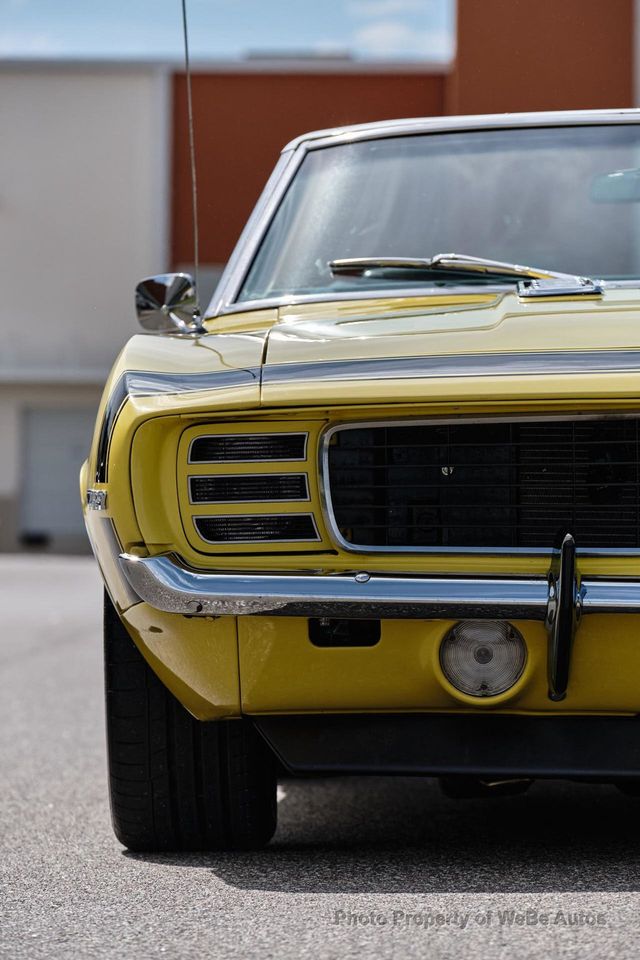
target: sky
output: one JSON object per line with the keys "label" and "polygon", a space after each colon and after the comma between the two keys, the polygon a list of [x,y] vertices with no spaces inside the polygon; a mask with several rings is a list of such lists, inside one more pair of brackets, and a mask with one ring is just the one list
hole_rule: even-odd
{"label": "sky", "polygon": [[[240,58],[258,54],[347,54],[362,60],[412,60],[447,61],[453,54],[454,0],[187,0],[191,51],[193,60]],[[181,0],[0,0],[0,58],[110,58],[179,59],[182,51]]]}

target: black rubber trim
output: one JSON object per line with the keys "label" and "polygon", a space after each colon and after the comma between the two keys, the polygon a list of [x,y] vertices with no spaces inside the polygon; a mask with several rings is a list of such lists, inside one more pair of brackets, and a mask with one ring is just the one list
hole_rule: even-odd
{"label": "black rubber trim", "polygon": [[256,716],[253,722],[287,768],[296,774],[494,775],[555,778],[591,778],[616,779],[640,776],[640,719],[633,717],[548,717],[411,714],[401,715],[348,715]]}
{"label": "black rubber trim", "polygon": [[110,441],[117,418],[128,396],[126,375],[122,375],[116,383],[108,399],[100,428],[97,451],[95,483],[106,483],[108,478],[108,456]]}

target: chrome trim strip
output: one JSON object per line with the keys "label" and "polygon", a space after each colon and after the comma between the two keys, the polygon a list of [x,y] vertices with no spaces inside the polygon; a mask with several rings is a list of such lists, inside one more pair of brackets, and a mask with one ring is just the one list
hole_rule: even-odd
{"label": "chrome trim strip", "polygon": [[308,132],[292,140],[283,148],[283,152],[293,150],[305,145],[311,149],[318,143],[325,144],[425,133],[450,132],[462,132],[479,129],[503,129],[571,125],[634,124],[640,122],[640,111],[636,108],[624,108],[617,110],[583,110],[531,112],[397,119],[324,129]]}
{"label": "chrome trim strip", "polygon": [[[267,503],[310,502],[310,496],[308,473],[288,472],[274,473],[260,474],[256,473],[230,474],[221,473],[215,474],[192,474],[187,477],[188,484],[189,500],[190,505],[199,506],[218,504]],[[263,500],[244,500],[236,499],[214,500],[193,500],[192,489],[192,481],[200,479],[216,479],[220,477],[232,480],[247,478],[265,477],[272,478],[281,476],[303,478],[305,490],[305,497],[293,497],[276,499],[270,498]]]}
{"label": "chrome trim strip", "polygon": [[259,244],[277,208],[305,155],[305,150],[289,151],[284,149],[259,198],[257,203],[244,228],[219,281],[205,314],[205,319],[217,316],[221,313],[225,305],[234,300],[250,267]]}
{"label": "chrome trim strip", "polygon": [[[482,294],[493,294],[497,295],[517,292],[513,283],[501,284],[478,283],[471,281],[463,285],[458,284],[445,287],[432,286],[426,287],[419,284],[411,287],[389,287],[358,291],[354,290],[319,294],[305,294],[232,302],[223,307],[218,315],[223,316],[270,308],[283,308],[310,303],[329,303],[347,301],[388,300],[433,297],[457,297],[470,296],[477,297]],[[603,281],[606,288],[618,286],[615,282]],[[640,280],[628,282],[628,286],[640,286]],[[473,304],[472,306],[486,306],[486,304]],[[208,315],[205,319],[215,319]]]}
{"label": "chrome trim strip", "polygon": [[[331,499],[329,479],[328,458],[331,438],[335,433],[345,430],[391,426],[406,426],[410,424],[435,426],[451,424],[472,424],[514,422],[547,422],[573,420],[640,419],[640,412],[623,412],[563,414],[540,416],[530,414],[500,415],[491,415],[471,417],[425,418],[405,418],[370,420],[334,424],[321,433],[318,451],[318,481],[323,515],[329,536],[336,545],[346,552],[357,554],[387,554],[481,556],[551,556],[554,547],[466,547],[454,546],[412,547],[406,546],[383,547],[352,544],[344,539],[339,532]],[[599,548],[579,547],[579,557],[601,557],[605,556],[628,557],[640,557],[640,548]]]}
{"label": "chrome trim strip", "polygon": [[[193,515],[192,519],[197,536],[205,543],[230,546],[241,545],[257,545],[273,543],[281,544],[296,543],[314,543],[321,540],[314,514],[305,512],[294,512],[285,514],[269,513],[247,514],[243,513],[233,514]],[[310,518],[316,537],[294,538],[256,539],[241,540],[237,539],[229,540],[211,540],[205,537],[197,526],[197,521],[209,519],[217,520],[224,519],[260,519],[278,517],[289,518],[293,516]]]}
{"label": "chrome trim strip", "polygon": [[[189,442],[187,463],[195,465],[218,463],[245,463],[249,464],[260,463],[278,463],[301,462],[306,461],[307,457],[309,435],[308,431],[271,431],[267,430],[262,433],[251,431],[244,433],[225,434],[215,433],[200,434]],[[272,458],[256,460],[223,460],[219,461],[203,460],[193,460],[191,454],[193,444],[198,440],[211,438],[216,439],[222,436],[230,438],[237,437],[246,438],[256,436],[262,437],[269,436],[299,436],[304,437],[303,456],[292,458]],[[268,420],[264,424],[268,426]]]}
{"label": "chrome trim strip", "polygon": [[541,351],[526,353],[482,353],[478,354],[321,361],[265,365],[262,374],[263,385],[303,380],[341,381],[345,380],[443,378],[455,378],[481,376],[558,375],[562,374],[640,372],[640,350],[621,350],[583,351],[579,350],[559,351]]}
{"label": "chrome trim strip", "polygon": [[[550,591],[546,578],[488,578],[397,576],[357,573],[329,575],[316,573],[258,574],[239,571],[206,573],[187,568],[175,558],[165,555],[143,558],[121,553],[120,564],[135,593],[155,608],[172,613],[197,616],[252,615],[358,618],[443,619],[528,619],[545,622]],[[640,581],[616,581],[589,579],[581,581],[582,614],[640,613]]]}
{"label": "chrome trim strip", "polygon": [[124,374],[128,396],[141,396],[168,395],[240,386],[251,386],[260,380],[260,367],[231,370],[224,370],[202,373],[163,373],[139,371],[129,371]]}
{"label": "chrome trim strip", "polygon": [[91,511],[87,510],[84,514],[85,525],[92,551],[97,562],[106,588],[114,604],[123,611],[140,602],[140,598],[134,590],[119,561],[123,548],[111,518],[100,512]]}
{"label": "chrome trim strip", "polygon": [[631,614],[640,613],[640,585],[637,581],[629,580],[611,580],[595,578],[587,580],[581,579],[581,615],[590,614],[624,613]]}

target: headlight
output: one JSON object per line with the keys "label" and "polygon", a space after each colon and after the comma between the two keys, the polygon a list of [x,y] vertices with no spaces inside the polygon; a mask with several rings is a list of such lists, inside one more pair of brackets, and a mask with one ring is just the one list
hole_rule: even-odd
{"label": "headlight", "polygon": [[440,647],[440,664],[445,676],[455,688],[468,695],[478,697],[488,697],[497,695],[510,689],[522,675],[526,662],[526,647],[523,637],[513,625],[505,621],[462,621],[454,626],[445,637]]}

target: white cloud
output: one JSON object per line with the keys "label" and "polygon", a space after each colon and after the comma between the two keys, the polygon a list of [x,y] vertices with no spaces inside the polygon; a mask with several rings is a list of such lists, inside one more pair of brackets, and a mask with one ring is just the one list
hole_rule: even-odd
{"label": "white cloud", "polygon": [[315,41],[312,45],[313,51],[319,55],[329,57],[344,56],[348,56],[350,51],[346,43],[330,39],[321,39]]}
{"label": "white cloud", "polygon": [[449,59],[453,56],[452,39],[448,32],[440,30],[415,30],[409,25],[400,21],[388,19],[375,22],[362,27],[354,35],[355,44],[364,54],[376,57],[387,57],[397,56],[405,59],[408,55],[443,61]]}
{"label": "white cloud", "polygon": [[426,5],[425,0],[352,0],[347,5],[347,12],[352,15],[371,18],[392,16],[403,13],[414,12],[423,13]]}
{"label": "white cloud", "polygon": [[55,55],[64,52],[64,45],[48,34],[26,31],[22,32],[0,31],[0,56],[9,57]]}

